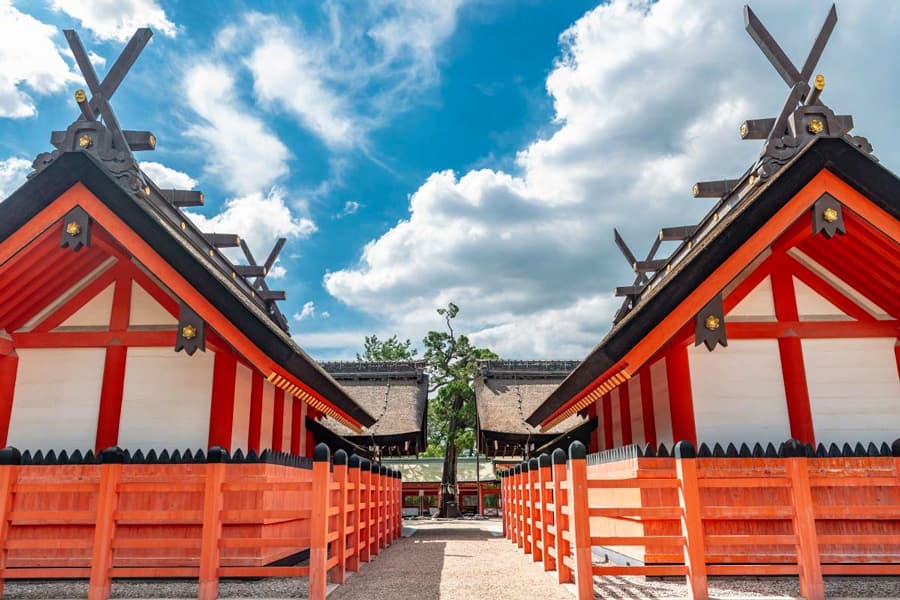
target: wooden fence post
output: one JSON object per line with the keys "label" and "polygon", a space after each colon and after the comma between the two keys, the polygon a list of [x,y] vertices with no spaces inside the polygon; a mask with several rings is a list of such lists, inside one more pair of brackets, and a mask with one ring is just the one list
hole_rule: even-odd
{"label": "wooden fence post", "polygon": [[793,509],[793,524],[797,542],[800,594],[808,600],[824,600],[825,594],[817,537],[814,508],[809,479],[809,467],[804,445],[796,439],[790,439],[784,444],[783,451],[786,462],[786,473],[791,481],[791,493]]}
{"label": "wooden fence post", "polygon": [[378,556],[380,549],[381,523],[381,491],[380,464],[373,462],[371,466],[371,485],[372,489],[371,498],[371,511],[372,521],[371,542],[370,551],[372,556]]}
{"label": "wooden fence post", "polygon": [[328,528],[328,519],[331,475],[330,470],[330,449],[326,444],[320,443],[314,448],[313,459],[312,509],[310,529],[311,533],[309,565],[309,587],[308,596],[310,600],[325,600],[327,589],[327,572],[328,550],[327,544]]}
{"label": "wooden fence post", "polygon": [[519,519],[521,508],[519,501],[518,487],[520,478],[521,469],[521,465],[515,465],[512,469],[510,487],[510,507],[511,513],[510,517],[511,521],[511,541],[520,548],[522,547],[521,540]]}
{"label": "wooden fence post", "polygon": [[586,448],[581,442],[575,441],[570,444],[567,474],[569,522],[573,542],[574,558],[574,576],[577,596],[579,600],[593,600],[593,579],[590,537],[590,522],[588,500],[588,492],[586,466]]}
{"label": "wooden fence post", "polygon": [[562,513],[563,499],[562,483],[566,480],[567,467],[566,469],[567,456],[564,450],[556,448],[551,455],[553,484],[552,498],[554,506],[554,523],[555,531],[554,540],[556,556],[555,560],[559,583],[567,583],[572,581],[572,571],[565,563],[564,557],[568,556],[570,552],[570,545],[563,534],[568,528],[563,524],[567,517]]}
{"label": "wooden fence post", "polygon": [[[21,462],[21,453],[15,447],[7,447],[0,451],[0,573],[7,568],[7,555],[6,544],[9,528],[9,514],[13,507],[15,485],[17,481]],[[5,579],[0,574],[0,598],[2,596]]]}
{"label": "wooden fence post", "polygon": [[360,561],[365,562],[369,562],[371,558],[371,508],[372,504],[371,491],[371,463],[367,458],[360,461],[360,486],[361,497],[360,526],[360,540],[359,553]]}
{"label": "wooden fence post", "polygon": [[388,505],[387,469],[383,464],[379,464],[379,488],[380,492],[379,501],[379,548],[382,549],[386,548],[387,544]]}
{"label": "wooden fence post", "polygon": [[508,473],[505,469],[500,472],[501,483],[500,488],[500,510],[502,525],[502,532],[505,538],[509,539],[510,536],[507,522],[508,516],[507,488],[508,480]]}
{"label": "wooden fence post", "polygon": [[528,487],[530,479],[529,471],[530,466],[528,461],[522,461],[521,466],[520,491],[522,512],[521,513],[521,546],[526,554],[532,553],[532,542],[533,538],[532,534],[531,515],[531,500]]}
{"label": "wooden fence post", "polygon": [[117,489],[121,476],[125,455],[121,448],[111,447],[102,451],[98,457],[100,464],[100,480],[98,493],[89,588],[89,600],[105,600],[109,598],[111,587],[112,543],[115,532],[115,512],[117,504]]}
{"label": "wooden fence post", "polygon": [[708,596],[704,532],[697,476],[697,465],[695,449],[689,441],[682,440],[675,445],[673,451],[679,483],[679,502],[682,513],[681,520],[681,527],[684,538],[683,554],[687,572],[686,576],[688,596],[691,600],[707,600]]}
{"label": "wooden fence post", "polygon": [[338,511],[336,520],[338,535],[334,546],[338,560],[336,565],[329,575],[332,583],[343,584],[346,578],[347,544],[347,537],[346,533],[347,523],[348,489],[348,470],[347,466],[348,456],[344,450],[340,449],[334,453],[332,479],[338,483],[340,487],[336,491]]}
{"label": "wooden fence post", "polygon": [[532,559],[535,563],[543,561],[542,540],[541,536],[543,523],[542,510],[540,503],[539,491],[536,487],[539,481],[539,462],[537,458],[531,458],[529,462],[528,495],[530,508],[532,552]]}
{"label": "wooden fence post", "polygon": [[347,559],[347,570],[354,572],[359,571],[360,555],[360,543],[362,528],[361,505],[362,505],[360,484],[361,486],[361,472],[360,468],[361,460],[358,455],[352,454],[349,458],[348,464],[349,484],[353,491],[351,503],[353,507],[352,515],[354,515],[352,526],[353,531],[350,535],[348,546],[354,550]]}
{"label": "wooden fence post", "polygon": [[402,479],[402,472],[398,470],[395,473],[395,483],[397,491],[396,526],[396,530],[395,539],[400,539],[402,536],[402,516],[404,500],[403,496]]}
{"label": "wooden fence post", "polygon": [[539,464],[538,479],[539,490],[538,491],[538,498],[541,521],[541,542],[543,566],[544,571],[551,571],[553,562],[549,548],[549,541],[550,535],[549,530],[550,512],[548,507],[551,503],[551,493],[547,488],[547,484],[552,480],[551,469],[551,460],[549,455],[545,453],[539,456],[538,460]]}
{"label": "wooden fence post", "polygon": [[199,565],[199,585],[198,598],[202,600],[216,600],[218,596],[220,556],[220,544],[223,526],[222,518],[223,498],[222,485],[225,479],[228,451],[221,447],[215,446],[208,449],[203,503],[200,558]]}

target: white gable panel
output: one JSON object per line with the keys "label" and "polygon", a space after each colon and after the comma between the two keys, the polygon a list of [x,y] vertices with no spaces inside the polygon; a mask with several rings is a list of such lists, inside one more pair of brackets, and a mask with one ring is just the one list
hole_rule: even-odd
{"label": "white gable panel", "polygon": [[130,326],[141,326],[168,325],[177,326],[177,319],[173,316],[146,291],[138,283],[132,282]]}
{"label": "white gable panel", "polygon": [[732,317],[758,318],[775,319],[775,311],[771,278],[767,276],[731,310],[727,316]]}
{"label": "white gable panel", "polygon": [[108,327],[111,314],[115,283],[111,284],[89,301],[77,311],[59,325],[60,328],[73,327]]}
{"label": "white gable panel", "polygon": [[61,348],[57,349],[17,349],[19,360],[8,440],[8,444],[20,449],[68,451],[93,449],[96,437],[106,349],[98,348]]}
{"label": "white gable panel", "polygon": [[252,384],[252,373],[250,369],[241,364],[237,364],[236,373],[233,420],[230,451],[242,449],[245,453],[248,449],[248,440],[250,409],[250,400]]}
{"label": "white gable panel", "polygon": [[651,365],[650,371],[653,399],[653,405],[657,444],[663,443],[669,446],[673,443],[673,437],[666,367],[666,359],[664,358]]}
{"label": "white gable panel", "polygon": [[261,422],[260,443],[260,450],[272,448],[272,438],[274,419],[274,396],[275,388],[270,382],[264,382],[262,400]]}
{"label": "white gable panel", "polygon": [[795,293],[798,312],[801,320],[853,320],[849,316],[840,309],[796,277],[794,277],[793,282]]}

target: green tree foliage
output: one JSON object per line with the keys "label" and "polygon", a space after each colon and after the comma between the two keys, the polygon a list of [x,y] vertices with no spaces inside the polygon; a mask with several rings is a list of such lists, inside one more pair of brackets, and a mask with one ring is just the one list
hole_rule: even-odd
{"label": "green tree foliage", "polygon": [[409,339],[401,343],[396,334],[385,340],[380,340],[377,335],[365,336],[364,343],[364,350],[361,356],[358,352],[356,356],[357,361],[395,361],[412,360],[418,352]]}

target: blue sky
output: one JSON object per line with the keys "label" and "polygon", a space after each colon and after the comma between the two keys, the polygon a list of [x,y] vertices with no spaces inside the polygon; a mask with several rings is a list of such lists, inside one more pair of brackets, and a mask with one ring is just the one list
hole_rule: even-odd
{"label": "blue sky", "polygon": [[[767,116],[780,106],[787,90],[744,31],[740,2],[666,0],[656,3],[519,0],[371,0],[286,3],[129,0],[114,3],[79,0],[0,1],[0,197],[16,188],[35,155],[48,149],[49,131],[64,128],[77,114],[72,92],[82,85],[58,30],[74,26],[94,53],[101,78],[137,25],[153,27],[154,37],[112,102],[124,127],[153,130],[159,140],[156,152],[139,155],[148,173],[161,184],[194,185],[205,192],[207,204],[194,219],[208,230],[241,233],[263,257],[278,234],[289,237],[276,286],[287,290],[292,332],[306,349],[319,358],[353,357],[366,333],[398,334],[418,341],[427,329],[441,326],[434,309],[450,300],[462,305],[461,324],[478,341],[510,357],[580,357],[602,337],[617,303],[610,290],[628,279],[628,269],[612,244],[611,229],[618,226],[640,254],[658,227],[693,223],[709,206],[689,197],[693,180],[736,176],[751,162],[760,147],[737,139],[737,127],[744,118]],[[830,84],[822,98],[837,111],[855,114],[858,134],[867,135],[888,167],[897,165],[900,149],[889,133],[900,125],[891,95],[896,93],[898,8],[876,2],[840,3],[838,28],[820,64]],[[826,2],[768,2],[752,5],[795,62],[801,63],[827,10]]]}

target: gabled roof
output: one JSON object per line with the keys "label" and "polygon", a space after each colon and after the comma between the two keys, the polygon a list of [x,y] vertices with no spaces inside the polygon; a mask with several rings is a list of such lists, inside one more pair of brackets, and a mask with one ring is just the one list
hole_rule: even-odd
{"label": "gabled roof", "polygon": [[306,394],[309,402],[353,424],[371,425],[375,420],[347,395],[326,372],[319,367],[266,312],[264,303],[255,301],[255,295],[244,280],[226,271],[221,256],[185,216],[152,186],[149,194],[124,188],[117,177],[102,160],[86,150],[58,153],[20,188],[0,204],[0,246],[67,192],[81,194],[84,202],[97,201],[149,246],[156,255],[169,265],[277,367],[269,375],[270,381],[301,397]]}
{"label": "gabled roof", "polygon": [[426,418],[427,412],[428,378],[423,369],[424,363],[414,361],[380,362],[347,361],[343,362],[322,362],[322,367],[337,381],[350,397],[374,417],[375,422],[358,434],[328,416],[322,417],[319,422],[335,433],[363,447],[379,446],[384,455],[418,454],[426,448]]}
{"label": "gabled roof", "polygon": [[[813,140],[779,171],[763,184],[744,194],[741,187],[721,200],[697,227],[704,234],[700,240],[687,240],[674,254],[671,268],[658,273],[633,309],[617,323],[576,369],[548,397],[526,420],[534,426],[547,422],[575,397],[607,381],[618,384],[642,365],[622,363],[628,353],[689,297],[709,276],[724,264],[768,222],[804,189],[812,191],[808,186],[824,171],[832,178],[838,178],[896,221],[900,216],[900,179],[849,140],[841,138],[819,138]],[[668,338],[658,340],[660,347]],[[809,196],[812,202],[819,196]]]}

